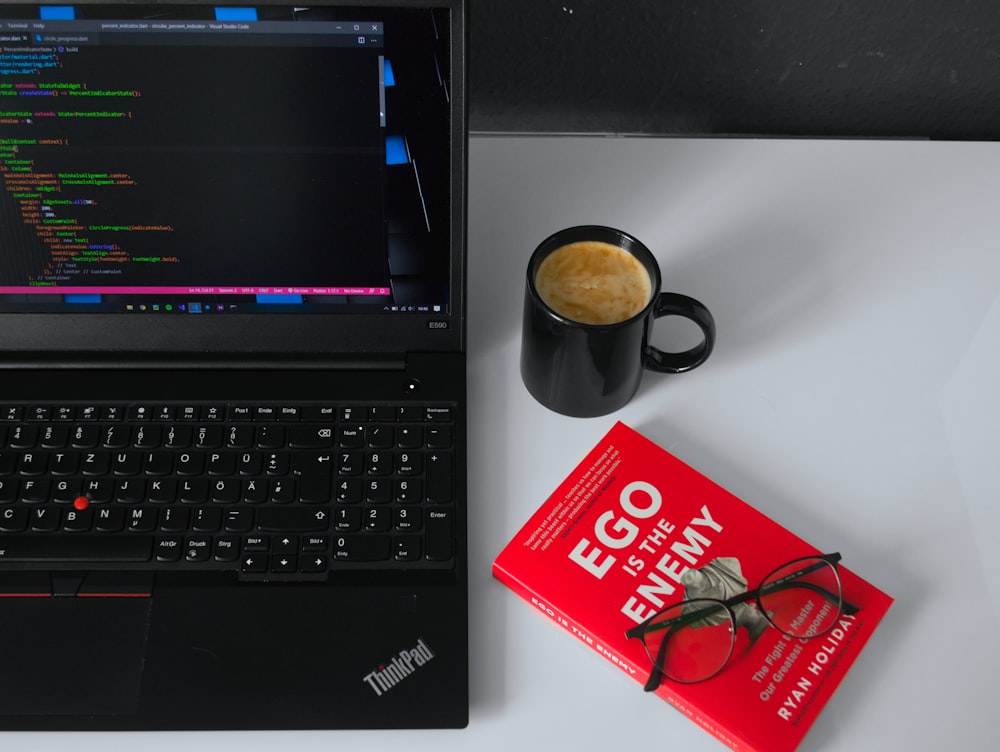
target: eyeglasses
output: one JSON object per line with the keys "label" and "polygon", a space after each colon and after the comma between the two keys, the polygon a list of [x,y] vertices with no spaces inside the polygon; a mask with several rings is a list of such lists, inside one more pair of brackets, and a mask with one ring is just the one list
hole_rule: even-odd
{"label": "eyeglasses", "polygon": [[744,625],[753,641],[770,625],[790,637],[803,640],[819,637],[833,629],[842,614],[855,614],[859,609],[843,600],[841,583],[837,565],[841,558],[839,553],[797,559],[783,565],[764,578],[758,587],[725,600],[710,598],[694,598],[669,606],[625,633],[628,639],[641,639],[654,667],[644,691],[655,691],[663,676],[678,683],[695,683],[707,680],[721,672],[731,658],[736,643],[737,627]]}

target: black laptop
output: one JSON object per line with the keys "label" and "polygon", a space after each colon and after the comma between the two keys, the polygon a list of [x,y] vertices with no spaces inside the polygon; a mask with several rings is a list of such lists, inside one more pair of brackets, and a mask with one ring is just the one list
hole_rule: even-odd
{"label": "black laptop", "polygon": [[468,719],[465,425],[465,18],[462,0],[370,0],[304,4],[28,4],[0,1],[0,641],[0,729],[185,729],[463,727]]}

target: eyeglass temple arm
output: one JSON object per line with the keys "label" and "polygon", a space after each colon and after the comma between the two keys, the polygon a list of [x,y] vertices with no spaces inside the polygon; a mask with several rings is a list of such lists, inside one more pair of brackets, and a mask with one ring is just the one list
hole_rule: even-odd
{"label": "eyeglass temple arm", "polygon": [[664,660],[668,641],[671,635],[667,634],[663,639],[660,644],[658,652],[648,679],[643,688],[645,692],[651,692],[656,690],[659,686],[662,680],[662,672],[660,668]]}

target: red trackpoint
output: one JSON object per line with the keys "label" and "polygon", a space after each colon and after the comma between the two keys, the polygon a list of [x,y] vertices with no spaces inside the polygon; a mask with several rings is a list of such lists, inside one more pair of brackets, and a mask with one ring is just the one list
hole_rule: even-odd
{"label": "red trackpoint", "polygon": [[75,499],[73,503],[73,507],[77,510],[81,511],[87,509],[90,503],[90,499],[85,496],[80,496]]}

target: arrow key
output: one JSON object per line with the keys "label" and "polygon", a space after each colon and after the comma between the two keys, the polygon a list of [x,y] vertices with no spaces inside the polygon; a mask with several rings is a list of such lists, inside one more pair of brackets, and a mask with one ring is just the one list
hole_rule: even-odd
{"label": "arrow key", "polygon": [[241,561],[241,571],[244,573],[263,573],[267,571],[268,561],[268,555],[253,553],[244,555]]}
{"label": "arrow key", "polygon": [[320,573],[326,571],[327,567],[327,559],[325,555],[315,555],[309,556],[303,555],[300,560],[300,571],[304,573]]}
{"label": "arrow key", "polygon": [[276,554],[271,557],[271,572],[280,574],[297,572],[298,568],[298,556],[285,554]]}

